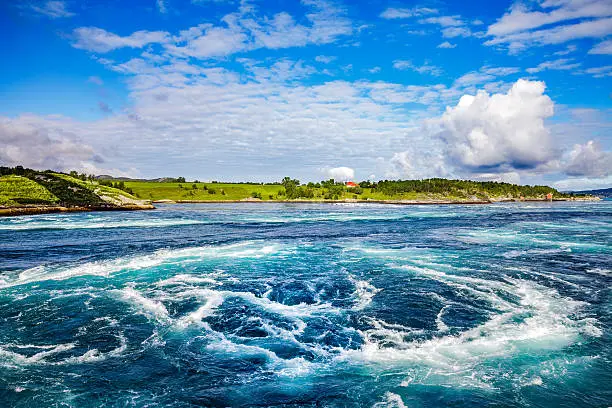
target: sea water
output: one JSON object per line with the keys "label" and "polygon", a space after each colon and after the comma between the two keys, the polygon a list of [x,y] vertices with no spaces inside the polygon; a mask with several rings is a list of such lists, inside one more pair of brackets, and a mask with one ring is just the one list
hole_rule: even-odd
{"label": "sea water", "polygon": [[612,201],[589,203],[520,203],[473,206],[405,206],[362,204],[250,204],[166,205],[152,211],[57,214],[0,219],[0,405],[4,407],[162,407],[212,406],[437,407],[441,406],[550,407],[606,407],[612,405],[611,333]]}

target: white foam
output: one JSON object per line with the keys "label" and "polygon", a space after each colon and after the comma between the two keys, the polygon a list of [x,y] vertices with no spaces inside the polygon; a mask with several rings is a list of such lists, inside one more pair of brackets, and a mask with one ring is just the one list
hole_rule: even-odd
{"label": "white foam", "polygon": [[120,299],[131,304],[134,307],[140,312],[151,318],[155,319],[162,322],[169,320],[169,314],[165,306],[160,302],[146,297],[132,287],[126,287],[126,288],[112,292],[117,294]]}
{"label": "white foam", "polygon": [[407,408],[403,401],[400,395],[390,392],[386,392],[384,396],[384,400],[373,405],[373,408]]}
{"label": "white foam", "polygon": [[109,357],[117,357],[122,355],[127,348],[127,339],[123,335],[119,335],[120,345],[114,349],[106,353],[102,353],[97,349],[92,349],[80,356],[71,357],[63,361],[61,364],[73,364],[90,363],[102,361],[106,360]]}
{"label": "white foam", "polygon": [[356,298],[355,304],[353,307],[354,310],[361,310],[368,306],[372,301],[376,294],[380,292],[382,289],[377,288],[370,283],[364,280],[356,280],[353,276],[349,275],[349,280],[355,285],[355,290],[354,294]]}
{"label": "white foam", "polygon": [[[486,361],[496,358],[507,358],[523,352],[535,353],[561,349],[586,337],[601,336],[602,332],[594,319],[579,319],[575,317],[584,303],[560,296],[556,291],[531,282],[519,280],[510,280],[506,283],[450,275],[425,271],[428,275],[453,285],[459,282],[484,297],[489,295],[489,301],[501,309],[501,313],[494,315],[483,324],[456,335],[449,335],[422,341],[406,341],[406,330],[375,325],[370,329],[361,331],[364,343],[360,350],[346,350],[339,358],[379,364],[384,368],[402,366],[416,366],[421,368],[412,369],[412,377],[423,383],[430,383],[488,387],[485,375],[479,376],[477,368]],[[518,304],[505,301],[491,291],[492,287],[521,298]],[[477,289],[470,285],[483,287]],[[439,330],[445,327],[438,325]]]}
{"label": "white foam", "polygon": [[[53,355],[75,348],[75,343],[67,343],[69,344],[64,344],[44,346],[24,345],[21,346],[17,345],[9,345],[0,347],[0,364],[12,366],[13,364],[20,365],[45,364],[47,363],[46,358]],[[8,348],[17,348],[24,349],[37,348],[45,350],[29,356],[8,350]]]}
{"label": "white foam", "polygon": [[86,220],[76,219],[61,218],[57,219],[32,219],[27,222],[6,222],[0,223],[0,230],[11,230],[15,231],[24,230],[54,229],[59,230],[90,229],[129,228],[153,228],[173,226],[190,225],[204,224],[204,221],[194,220],[168,219],[154,219],[148,220],[144,219],[124,220],[107,219],[99,218]]}
{"label": "white foam", "polygon": [[278,244],[266,244],[256,241],[247,241],[239,243],[217,246],[208,246],[188,248],[173,250],[159,250],[151,254],[104,261],[89,262],[73,267],[66,268],[54,266],[39,266],[21,272],[17,279],[0,281],[0,289],[10,287],[48,280],[64,280],[82,276],[97,276],[108,277],[112,274],[120,272],[127,272],[141,270],[165,264],[169,264],[198,262],[206,259],[223,258],[259,258],[293,251],[292,247],[284,247]]}
{"label": "white foam", "polygon": [[224,297],[222,293],[210,290],[198,291],[198,297],[205,297],[205,303],[193,312],[192,312],[185,316],[180,318],[177,323],[177,327],[184,328],[191,325],[197,325],[202,324],[203,319],[213,314],[216,309],[223,303]]}
{"label": "white foam", "polygon": [[437,327],[438,331],[443,332],[448,331],[448,326],[444,323],[443,318],[443,317],[445,310],[450,306],[448,305],[444,305],[440,310],[437,315],[435,320]]}
{"label": "white foam", "polygon": [[185,274],[179,274],[167,279],[162,280],[156,283],[157,286],[168,286],[181,285],[194,284],[198,285],[203,283],[215,285],[221,285],[223,284],[210,277],[204,277],[195,275]]}
{"label": "white foam", "polygon": [[595,274],[603,276],[608,276],[606,277],[612,276],[612,269],[597,268],[593,268],[591,269],[587,269],[586,272],[591,274]]}

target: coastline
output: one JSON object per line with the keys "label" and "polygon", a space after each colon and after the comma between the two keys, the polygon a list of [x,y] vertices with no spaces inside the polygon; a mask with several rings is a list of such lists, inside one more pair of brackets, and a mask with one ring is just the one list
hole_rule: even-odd
{"label": "coastline", "polygon": [[132,204],[134,205],[114,206],[97,206],[93,207],[79,206],[72,207],[58,206],[34,206],[12,207],[0,208],[0,217],[19,216],[43,214],[56,213],[82,212],[103,211],[128,211],[151,210],[156,208],[150,204]]}
{"label": "coastline", "polygon": [[595,201],[602,201],[597,197],[590,197],[588,198],[557,198],[552,200],[542,199],[526,199],[522,200],[512,199],[474,200],[459,201],[457,200],[380,200],[376,199],[360,200],[355,199],[333,200],[263,200],[250,198],[238,200],[169,200],[165,199],[152,201],[153,204],[211,204],[234,203],[254,203],[258,204],[275,203],[323,204],[324,203],[332,204],[347,203],[379,204],[402,205],[482,205],[500,203],[542,202]]}
{"label": "coastline", "polygon": [[151,210],[157,208],[152,204],[222,204],[226,203],[263,204],[283,203],[288,204],[371,204],[394,205],[483,205],[501,203],[548,202],[591,201],[602,201],[596,197],[590,198],[575,198],[571,199],[561,198],[551,200],[541,199],[531,199],[519,200],[511,199],[463,201],[449,200],[357,200],[353,199],[337,200],[265,200],[253,199],[229,200],[155,200],[148,204],[134,204],[118,206],[76,206],[72,207],[58,206],[36,206],[8,207],[0,208],[0,217],[21,216],[55,213],[106,211],[128,211]]}

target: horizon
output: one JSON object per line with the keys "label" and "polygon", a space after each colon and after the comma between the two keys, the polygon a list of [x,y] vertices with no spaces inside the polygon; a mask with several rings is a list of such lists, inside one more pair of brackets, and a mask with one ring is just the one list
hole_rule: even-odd
{"label": "horizon", "polygon": [[0,30],[8,40],[2,47],[3,64],[0,85],[0,165],[80,172],[146,179],[181,176],[193,180],[236,180],[255,183],[278,182],[278,173],[290,174],[302,181],[441,178],[551,186],[563,192],[612,187],[612,2],[567,0],[520,2],[382,1],[366,5],[340,1],[310,0],[288,4],[278,1],[208,1],[148,0],[123,4],[116,2],[37,1],[0,4]]}

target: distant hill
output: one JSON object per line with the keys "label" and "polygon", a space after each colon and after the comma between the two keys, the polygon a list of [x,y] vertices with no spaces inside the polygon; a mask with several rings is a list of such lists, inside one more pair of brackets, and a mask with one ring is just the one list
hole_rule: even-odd
{"label": "distant hill", "polygon": [[572,193],[577,194],[583,194],[596,196],[602,198],[612,198],[612,188],[607,188],[605,189],[586,190],[584,191],[575,191]]}

